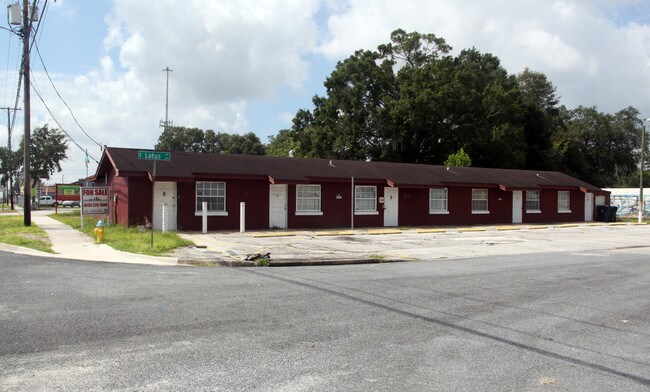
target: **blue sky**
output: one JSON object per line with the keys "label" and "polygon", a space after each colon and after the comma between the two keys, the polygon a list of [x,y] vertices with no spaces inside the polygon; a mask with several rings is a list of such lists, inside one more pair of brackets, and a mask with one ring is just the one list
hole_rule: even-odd
{"label": "blue sky", "polygon": [[[650,2],[633,0],[483,0],[406,0],[399,2],[384,0],[237,0],[178,2],[167,0],[151,2],[128,0],[49,0],[41,21],[37,43],[53,82],[87,133],[101,144],[125,147],[152,148],[161,132],[159,122],[165,114],[165,66],[174,70],[170,75],[169,115],[174,124],[224,132],[255,132],[263,142],[281,129],[290,127],[290,120],[299,109],[311,109],[311,97],[324,94],[323,82],[337,64],[358,49],[373,49],[388,40],[391,31],[397,28],[435,34],[446,39],[456,52],[471,47],[495,54],[510,73],[519,73],[526,67],[545,73],[557,88],[562,104],[571,107],[596,105],[602,111],[615,112],[628,106],[636,106],[644,117],[650,117]],[[102,150],[83,134],[51,87],[37,56],[31,55],[34,83],[56,118],[82,149],[70,144],[69,159],[64,162],[63,172],[54,175],[51,182],[69,181],[86,176],[82,148],[97,158]],[[20,48],[18,38],[1,29],[0,56],[2,106],[14,106]],[[36,96],[32,94],[32,126],[38,126],[53,119]],[[15,146],[22,134],[22,119],[20,111],[12,140]],[[6,127],[0,126],[0,144],[6,145]],[[92,175],[96,166],[91,163],[89,170]],[[9,2],[0,1],[4,10]],[[45,2],[38,1],[42,12]]]}

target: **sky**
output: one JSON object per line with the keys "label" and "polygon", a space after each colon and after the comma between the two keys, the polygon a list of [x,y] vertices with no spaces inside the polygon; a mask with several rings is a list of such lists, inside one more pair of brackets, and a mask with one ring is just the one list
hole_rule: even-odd
{"label": "sky", "polygon": [[[91,0],[39,0],[40,20],[31,59],[32,74],[31,129],[47,123],[64,129],[70,136],[68,158],[63,163],[63,171],[53,175],[49,183],[70,182],[85,177],[84,150],[91,156],[88,173],[94,175],[103,145],[152,150],[162,131],[160,121],[165,119],[166,79],[169,66],[169,121],[175,125],[232,133],[254,132],[265,143],[280,130],[290,128],[293,117],[299,109],[313,109],[312,96],[326,94],[322,84],[340,62],[359,49],[372,50],[389,41],[390,33],[399,27],[408,32],[432,33],[445,39],[455,54],[468,47],[496,55],[509,73],[518,74],[526,68],[544,73],[557,89],[561,104],[568,107],[595,106],[602,112],[614,113],[631,105],[650,118],[650,1],[646,0],[308,0],[195,0],[189,1]],[[16,99],[21,45],[18,37],[4,29],[0,33],[0,106],[13,107]],[[17,113],[11,144],[17,147],[23,135],[23,111]],[[7,146],[7,114],[0,111],[0,145]],[[3,10],[13,1],[0,1]],[[0,27],[7,29],[7,20],[0,20]],[[19,106],[23,108],[22,91]]]}

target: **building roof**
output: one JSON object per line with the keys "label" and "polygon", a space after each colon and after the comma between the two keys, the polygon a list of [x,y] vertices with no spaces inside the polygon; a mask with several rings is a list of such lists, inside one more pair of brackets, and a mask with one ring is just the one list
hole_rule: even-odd
{"label": "building roof", "polygon": [[[448,167],[437,165],[296,158],[263,156],[210,154],[179,151],[171,151],[171,161],[156,161],[156,180],[181,182],[202,179],[250,178],[267,179],[272,183],[309,183],[347,180],[354,176],[356,183],[373,183],[399,187],[433,187],[457,185],[499,187],[504,190],[521,189],[534,189],[546,187],[573,189],[592,192],[603,193],[602,189],[557,171],[539,171],[466,167]],[[139,149],[106,147],[95,176],[99,177],[113,166],[117,176],[145,176],[152,177],[153,161],[137,159]]]}

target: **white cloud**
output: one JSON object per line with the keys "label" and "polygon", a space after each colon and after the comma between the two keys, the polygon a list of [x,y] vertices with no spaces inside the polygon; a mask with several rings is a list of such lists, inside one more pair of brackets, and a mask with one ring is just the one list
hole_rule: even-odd
{"label": "white cloud", "polygon": [[[460,1],[429,0],[396,2],[382,1],[350,0],[345,7],[339,5],[328,21],[328,38],[318,49],[334,60],[344,58],[358,48],[375,49],[378,44],[388,42],[391,31],[397,28],[424,33],[432,33],[444,38],[457,52],[461,49],[475,47],[480,51],[494,53],[511,73],[518,73],[527,67],[545,73],[558,89],[564,103],[569,107],[597,105],[601,110],[613,112],[631,105],[650,115],[650,75],[648,67],[650,52],[650,26],[635,24],[618,25],[606,14],[622,4],[604,0],[599,2],[574,0],[558,1],[538,0]],[[636,1],[627,1],[626,6],[643,3]]]}
{"label": "white cloud", "polygon": [[[519,73],[526,67],[545,73],[555,85],[566,106],[597,105],[601,110],[613,112],[629,105],[638,107],[644,115],[650,117],[650,24],[624,22],[622,7],[648,7],[642,0],[617,1],[609,0],[495,0],[491,1],[459,0],[230,0],[153,1],[112,0],[112,12],[105,16],[103,41],[96,44],[105,52],[94,61],[95,68],[88,72],[72,75],[53,75],[55,83],[89,133],[104,145],[152,148],[161,132],[158,125],[165,113],[165,67],[173,68],[169,82],[169,118],[177,125],[222,131],[250,132],[253,114],[249,112],[252,102],[277,102],[283,100],[282,90],[290,89],[305,96],[304,108],[311,108],[309,99],[315,92],[304,92],[305,85],[319,85],[331,70],[308,62],[323,55],[332,61],[346,58],[358,49],[376,49],[377,45],[388,42],[390,33],[397,28],[433,34],[445,38],[455,51],[471,47],[497,55],[510,73]],[[73,137],[96,156],[100,151],[75,125],[62,103],[46,87],[50,83],[37,71],[35,77],[53,111]],[[58,0],[48,12],[65,12],[72,22],[83,17],[71,0]],[[298,109],[276,104],[278,114],[269,114],[266,123],[283,121],[287,126]],[[82,152],[74,148],[67,169],[79,177],[85,175]],[[35,102],[33,124],[49,120],[49,115]],[[314,83],[311,72],[328,72]]]}

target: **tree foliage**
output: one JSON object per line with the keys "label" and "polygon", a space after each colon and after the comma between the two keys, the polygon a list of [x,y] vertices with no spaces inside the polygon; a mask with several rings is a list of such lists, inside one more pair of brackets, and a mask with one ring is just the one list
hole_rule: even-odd
{"label": "tree foliage", "polygon": [[555,88],[544,74],[527,69],[516,75],[508,74],[496,56],[474,49],[464,49],[454,56],[444,39],[434,35],[396,30],[391,34],[390,41],[374,50],[359,50],[339,63],[324,83],[326,90],[325,95],[313,97],[313,110],[300,109],[294,117],[292,127],[269,139],[268,152],[285,157],[290,149],[304,157],[386,161],[443,164],[462,149],[471,159],[473,166],[538,170],[559,170],[600,186],[614,186],[630,176],[638,166],[641,124],[637,109],[627,108],[613,115],[601,113],[595,107],[570,110],[561,105]]}
{"label": "tree foliage", "polygon": [[[65,134],[60,129],[50,127],[47,123],[43,126],[36,128],[31,132],[30,145],[30,176],[32,180],[32,186],[36,185],[39,180],[50,179],[51,175],[61,170],[61,162],[67,158],[68,147]],[[17,152],[18,156],[24,156],[24,138],[20,141],[20,146]]]}
{"label": "tree foliage", "polygon": [[8,148],[4,147],[0,147],[0,182],[7,190],[11,184],[8,184],[9,176],[10,171],[13,183],[14,191],[17,190],[16,184],[19,177],[16,174],[20,168],[22,163],[22,156],[19,151],[12,151],[10,154]]}
{"label": "tree foliage", "polygon": [[191,128],[172,126],[166,128],[161,134],[155,147],[158,150],[168,150],[228,154],[265,155],[265,147],[257,136],[251,132],[241,135],[237,134],[217,133],[211,130],[204,131],[197,128]]}
{"label": "tree foliage", "polygon": [[462,148],[455,153],[451,154],[444,163],[445,166],[470,167],[472,163],[470,156],[465,152],[463,148]]}
{"label": "tree foliage", "polygon": [[613,115],[600,112],[594,107],[585,107],[581,106],[573,110],[563,110],[562,115],[566,127],[557,132],[554,137],[556,159],[560,162],[563,170],[597,186],[610,187],[624,182],[626,178],[638,173],[638,166],[640,155],[640,139],[642,126],[638,110],[630,107],[624,109]]}

